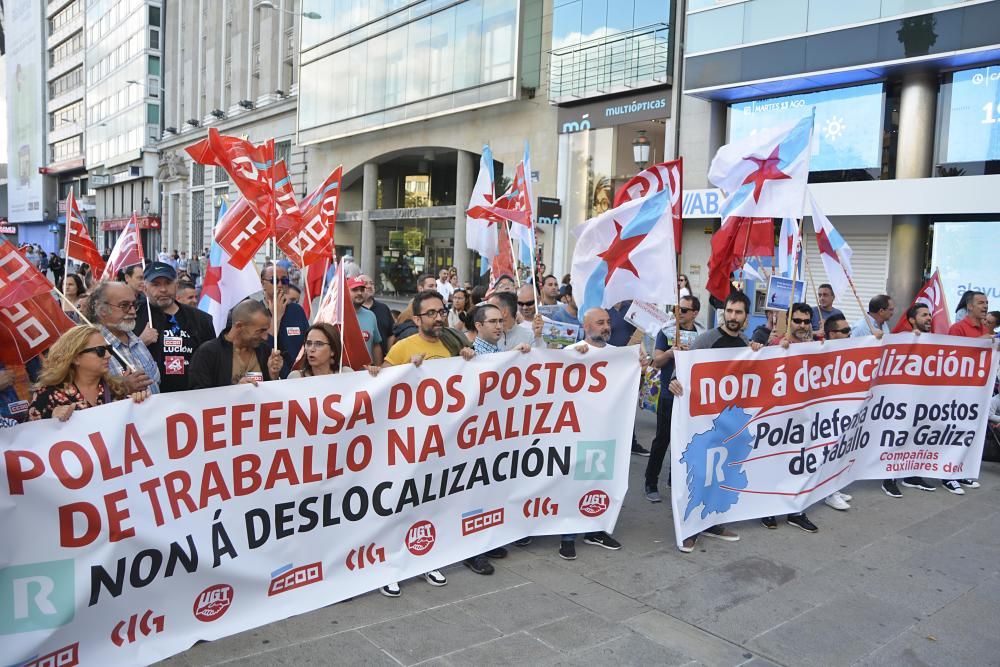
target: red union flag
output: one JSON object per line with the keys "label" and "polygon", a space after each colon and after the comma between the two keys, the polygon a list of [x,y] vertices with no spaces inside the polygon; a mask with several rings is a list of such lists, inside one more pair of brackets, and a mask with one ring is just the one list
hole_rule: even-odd
{"label": "red union flag", "polygon": [[44,275],[35,267],[8,240],[1,240],[0,245],[0,307],[12,307],[37,295],[51,293],[52,285]]}
{"label": "red union flag", "polygon": [[657,192],[667,187],[670,191],[672,216],[676,253],[680,254],[682,249],[683,201],[682,176],[683,170],[683,157],[676,160],[660,163],[651,166],[639,173],[623,185],[615,194],[614,207],[617,207],[629,200],[643,197],[652,192]]}
{"label": "red union flag", "polygon": [[274,144],[273,140],[257,146],[241,138],[221,135],[215,128],[209,128],[208,137],[185,149],[193,160],[201,164],[219,166],[226,170],[245,199],[248,211],[240,211],[239,202],[230,211],[231,219],[228,224],[219,224],[215,238],[230,257],[230,263],[236,268],[243,268],[273,232],[273,220],[277,213],[272,192],[274,188]]}
{"label": "red union flag", "polygon": [[139,234],[136,215],[133,211],[132,216],[121,232],[111,252],[105,269],[101,275],[101,280],[115,281],[119,271],[138,264],[143,264],[145,260]]}
{"label": "red union flag", "polygon": [[66,203],[66,258],[89,264],[93,275],[102,275],[105,268],[105,263],[89,234],[75,199],[72,189],[68,195]]}
{"label": "red union flag", "polygon": [[[937,269],[915,296],[911,306],[921,304],[926,305],[932,316],[932,323],[931,333],[947,334],[950,324],[947,306],[944,296],[944,289],[940,279],[939,273]],[[911,327],[904,313],[891,333],[898,333],[911,331]]]}
{"label": "red union flag", "polygon": [[278,244],[300,268],[330,259],[333,255],[335,223],[338,207],[342,176],[342,167],[337,167],[327,178],[322,185],[310,194],[300,205],[301,215],[300,226],[296,229],[289,229],[284,236],[278,235]]}
{"label": "red union flag", "polygon": [[49,293],[41,293],[15,305],[0,307],[0,361],[9,366],[22,365],[50,347],[66,331],[75,325],[65,314]]}

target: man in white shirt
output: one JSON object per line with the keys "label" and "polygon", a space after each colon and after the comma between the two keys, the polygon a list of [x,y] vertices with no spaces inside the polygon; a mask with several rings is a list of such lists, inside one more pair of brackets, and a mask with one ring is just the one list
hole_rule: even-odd
{"label": "man in white shirt", "polygon": [[851,337],[856,338],[875,334],[876,339],[881,339],[883,335],[891,332],[888,323],[894,313],[894,302],[890,296],[882,294],[874,297],[870,300],[867,314],[852,324]]}
{"label": "man in white shirt", "polygon": [[444,268],[439,273],[439,277],[435,285],[435,289],[441,294],[447,304],[450,299],[454,289],[450,282],[448,269]]}

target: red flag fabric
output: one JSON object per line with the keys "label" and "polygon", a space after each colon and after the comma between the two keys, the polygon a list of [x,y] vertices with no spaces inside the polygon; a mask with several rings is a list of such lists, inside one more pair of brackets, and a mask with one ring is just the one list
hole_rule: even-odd
{"label": "red flag fabric", "polygon": [[50,295],[53,285],[10,241],[3,239],[0,243],[0,307],[11,308],[37,295]]}
{"label": "red flag fabric", "polygon": [[92,275],[102,275],[105,269],[105,262],[89,234],[75,199],[74,191],[70,190],[66,202],[66,258],[85,263],[91,266]]}
{"label": "red flag fabric", "polygon": [[340,331],[343,350],[343,364],[355,370],[361,370],[370,365],[372,361],[353,305],[347,296],[343,265],[341,261],[335,268],[333,279],[318,309],[316,322],[324,322],[334,325]]}
{"label": "red flag fabric", "polygon": [[488,294],[492,292],[497,280],[504,275],[515,278],[514,260],[507,225],[504,221],[498,224],[498,251],[496,256],[492,260],[490,266],[490,282]]}
{"label": "red flag fabric", "polygon": [[301,204],[302,218],[301,227],[288,242],[293,252],[301,257],[300,267],[330,261],[334,254],[335,240],[335,225],[338,208],[342,177],[342,166],[338,166],[317,189],[312,192]]}
{"label": "red flag fabric", "polygon": [[749,257],[774,254],[774,234],[772,218],[731,217],[726,219],[721,227],[712,237],[712,250],[708,265],[708,280],[705,288],[719,300],[724,301],[731,291],[730,274],[744,264]]}
{"label": "red flag fabric", "polygon": [[[939,273],[936,269],[934,273],[927,281],[915,297],[910,306],[920,303],[926,305],[931,312],[932,320],[931,332],[938,334],[947,334],[950,327],[950,320],[944,294],[944,289],[940,279]],[[891,333],[899,333],[913,330],[912,329],[904,313]]]}
{"label": "red flag fabric", "polygon": [[658,192],[669,184],[674,232],[675,250],[676,254],[680,254],[682,250],[683,213],[683,189],[682,185],[683,157],[676,160],[652,165],[639,173],[623,185],[615,195],[614,205],[615,209],[627,201],[645,196],[651,192]]}
{"label": "red flag fabric", "polygon": [[0,361],[9,366],[24,364],[47,349],[57,341],[60,336],[75,325],[65,314],[50,294],[44,293],[33,296],[14,306],[0,308]]}
{"label": "red flag fabric", "polygon": [[121,232],[109,256],[108,262],[101,276],[101,280],[112,281],[117,280],[118,272],[135,265],[144,264],[145,260],[139,232],[136,215],[133,211],[132,216]]}
{"label": "red flag fabric", "polygon": [[241,138],[222,135],[214,128],[209,128],[208,137],[185,149],[195,161],[201,164],[219,166],[226,170],[245,199],[250,212],[238,212],[239,202],[230,211],[231,219],[228,225],[221,223],[217,226],[215,239],[230,257],[230,262],[235,268],[242,269],[271,235],[276,214],[274,198],[272,194],[274,187],[274,141],[270,140],[264,144],[256,146]]}

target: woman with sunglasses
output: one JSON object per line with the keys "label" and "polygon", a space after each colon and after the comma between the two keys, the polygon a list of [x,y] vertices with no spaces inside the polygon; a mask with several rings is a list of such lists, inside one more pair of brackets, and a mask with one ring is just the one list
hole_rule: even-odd
{"label": "woman with sunglasses", "polygon": [[[28,413],[30,420],[54,418],[64,421],[68,420],[74,411],[108,403],[128,396],[123,381],[109,374],[110,350],[101,332],[93,326],[77,326],[64,334],[50,349],[39,378],[38,387],[32,398]],[[139,403],[149,396],[149,391],[145,390],[131,395],[134,401]]]}
{"label": "woman with sunglasses", "polygon": [[678,274],[677,281],[678,279],[678,285],[679,295],[681,298],[692,295],[691,286],[688,277],[684,274]]}

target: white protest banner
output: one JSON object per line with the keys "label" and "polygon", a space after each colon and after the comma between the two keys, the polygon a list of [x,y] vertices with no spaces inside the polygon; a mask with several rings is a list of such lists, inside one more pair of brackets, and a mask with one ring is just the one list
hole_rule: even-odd
{"label": "white protest banner", "polygon": [[674,400],[671,438],[672,500],[677,545],[689,536],[716,524],[800,511],[856,479],[879,479],[919,476],[949,479],[978,477],[987,420],[986,410],[996,378],[998,355],[987,340],[910,333],[886,335],[881,342],[872,337],[816,343],[798,343],[787,348],[697,350],[676,354],[677,378],[685,392]]}
{"label": "white protest banner", "polygon": [[377,378],[357,373],[153,396],[141,405],[123,401],[74,413],[67,423],[47,419],[0,431],[0,516],[6,537],[0,545],[0,640],[5,665],[35,659],[41,664],[119,665],[147,664],[184,650],[200,639],[215,639],[327,605],[441,567],[529,535],[612,531],[626,493],[633,417],[620,409],[634,404],[640,376],[636,348],[609,348],[600,350],[511,352],[383,369]]}

